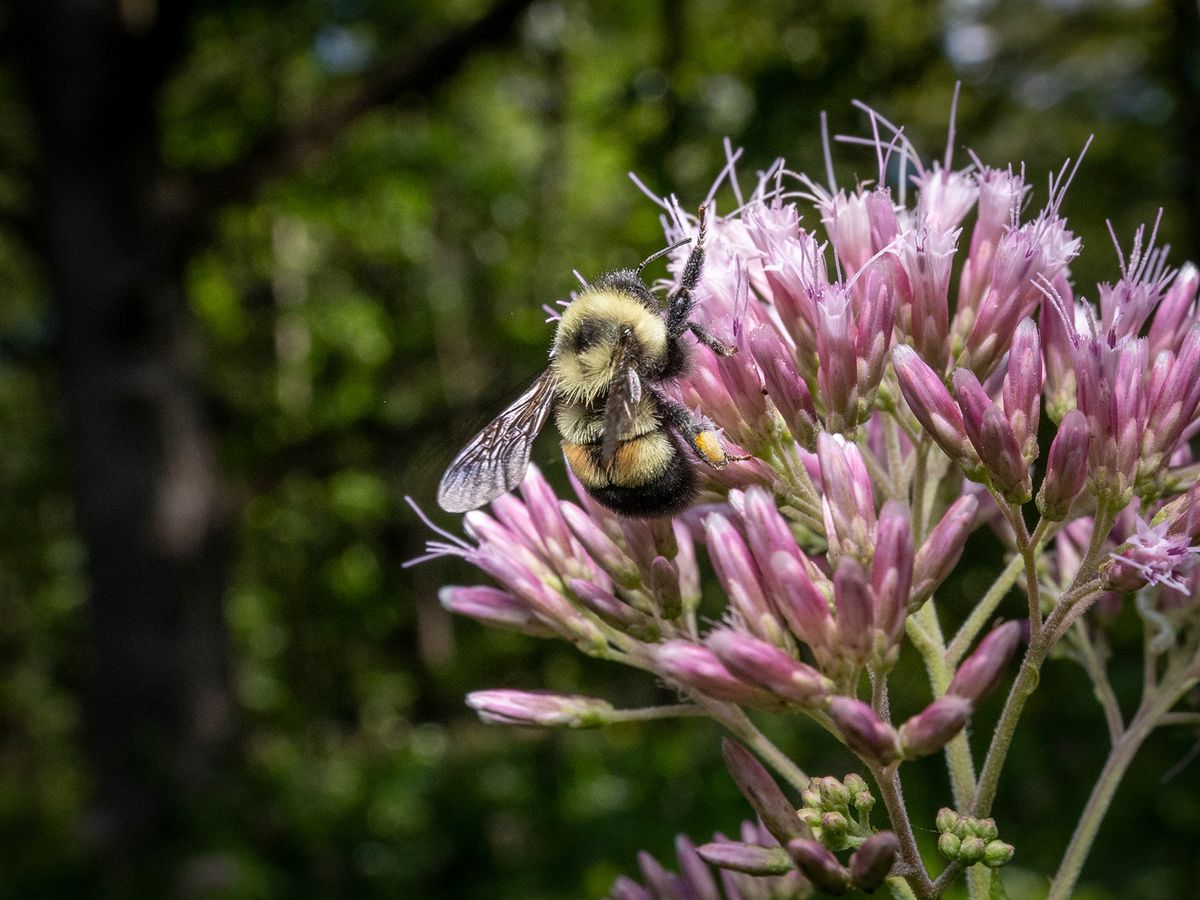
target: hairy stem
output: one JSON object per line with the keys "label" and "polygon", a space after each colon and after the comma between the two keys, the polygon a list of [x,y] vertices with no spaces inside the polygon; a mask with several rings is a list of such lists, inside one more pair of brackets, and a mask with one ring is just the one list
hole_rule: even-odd
{"label": "hairy stem", "polygon": [[991,619],[996,609],[1012,587],[1025,567],[1025,561],[1021,555],[1016,555],[1010,561],[975,607],[953,638],[945,655],[946,665],[951,668],[956,667],[964,656],[975,638]]}
{"label": "hairy stem", "polygon": [[871,765],[871,770],[888,813],[890,823],[901,845],[901,857],[913,872],[907,878],[909,885],[918,900],[934,900],[937,896],[933,882],[922,860],[904,800],[898,770],[899,762],[885,767]]}
{"label": "hairy stem", "polygon": [[1072,621],[1072,610],[1084,608],[1089,594],[1080,590],[1091,578],[1097,566],[1101,548],[1114,519],[1112,512],[1103,506],[1097,510],[1091,543],[1073,580],[1072,587],[1060,597],[1048,617],[1037,641],[1031,641],[1004,706],[981,770],[972,805],[972,816],[987,817],[994,800],[1000,774],[1026,702],[1036,688],[1041,668],[1053,645],[1062,634],[1062,629]]}
{"label": "hairy stem", "polygon": [[735,705],[714,700],[696,692],[691,692],[695,698],[713,718],[724,726],[750,748],[798,793],[808,787],[810,779],[798,766],[759,730],[742,710]]}

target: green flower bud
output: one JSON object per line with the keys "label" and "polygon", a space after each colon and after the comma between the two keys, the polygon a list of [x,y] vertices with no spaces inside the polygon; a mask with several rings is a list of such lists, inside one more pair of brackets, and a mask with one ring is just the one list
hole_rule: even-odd
{"label": "green flower bud", "polygon": [[813,779],[810,783],[810,786],[801,792],[801,799],[804,806],[814,809],[818,809],[822,806],[821,795],[816,786],[817,779]]}
{"label": "green flower bud", "polygon": [[869,791],[868,785],[862,777],[855,773],[850,773],[842,780],[845,787],[850,793],[855,795]]}
{"label": "green flower bud", "polygon": [[992,840],[986,845],[983,858],[984,864],[991,868],[997,868],[1006,864],[1011,860],[1015,852],[1015,848],[1010,844],[997,840]]}
{"label": "green flower bud", "polygon": [[875,799],[870,792],[865,790],[855,794],[853,798],[853,803],[856,809],[864,813],[868,813],[873,807],[875,803]]}
{"label": "green flower bud", "polygon": [[822,789],[822,793],[825,797],[827,806],[837,809],[848,809],[851,797],[851,793],[848,788],[835,778],[829,777]]}
{"label": "green flower bud", "polygon": [[986,848],[985,842],[981,839],[977,837],[972,836],[964,838],[961,842],[959,850],[958,857],[965,864],[970,865],[979,862],[984,856]]}
{"label": "green flower bud", "polygon": [[844,847],[849,824],[845,816],[837,812],[827,812],[821,818],[821,829],[820,838],[821,842],[832,849],[840,849]]}
{"label": "green flower bud", "polygon": [[938,849],[942,856],[947,859],[952,861],[958,858],[960,850],[961,841],[958,837],[948,831],[940,834],[937,844]]}
{"label": "green flower bud", "polygon": [[953,830],[954,826],[961,817],[952,808],[944,807],[938,811],[935,822],[938,832],[948,832]]}
{"label": "green flower bud", "polygon": [[799,811],[799,817],[801,821],[811,829],[815,829],[821,827],[821,821],[822,817],[820,811],[809,807],[806,807]]}
{"label": "green flower bud", "polygon": [[986,818],[981,820],[977,820],[975,832],[977,836],[986,842],[990,842],[995,841],[998,836],[998,829],[993,818]]}

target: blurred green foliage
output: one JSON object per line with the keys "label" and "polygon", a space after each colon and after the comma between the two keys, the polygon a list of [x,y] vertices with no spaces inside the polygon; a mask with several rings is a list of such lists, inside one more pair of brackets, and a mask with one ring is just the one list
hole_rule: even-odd
{"label": "blurred green foliage", "polygon": [[[236,658],[239,738],[218,782],[182,802],[158,849],[137,871],[113,872],[89,849],[88,780],[77,729],[86,588],[69,499],[70,445],[59,404],[45,279],[16,230],[0,229],[0,493],[0,898],[93,893],[102,880],[114,896],[566,898],[601,895],[643,847],[666,859],[674,832],[729,831],[748,812],[720,767],[715,728],[695,720],[547,737],[481,726],[461,705],[465,691],[492,685],[594,692],[629,706],[663,698],[647,678],[579,657],[573,650],[450,621],[436,604],[437,586],[476,577],[448,560],[402,570],[427,536],[403,495],[431,508],[432,486],[452,451],[540,367],[549,335],[540,305],[568,295],[573,276],[631,263],[662,245],[656,210],[625,178],[632,169],[652,188],[696,203],[724,163],[723,136],[745,148],[744,174],[786,155],[792,168],[823,173],[817,115],[827,109],[833,133],[863,132],[850,100],[861,98],[900,124],[923,152],[941,156],[954,80],[963,80],[957,140],[990,164],[1024,162],[1042,198],[1044,176],[1097,135],[1065,207],[1086,246],[1075,272],[1085,294],[1116,271],[1104,219],[1125,238],[1161,205],[1174,260],[1200,255],[1196,160],[1197,59],[1194,3],[1098,0],[774,3],[541,0],[526,13],[515,43],[476,54],[462,73],[397,111],[385,108],[356,119],[327,158],[223,213],[216,238],[190,259],[189,289],[224,461],[241,522],[227,618]],[[179,170],[214,170],[382,60],[404,55],[481,12],[479,1],[304,0],[291,3],[210,3],[194,18],[187,53],[161,99],[161,153]],[[1038,897],[1105,754],[1105,730],[1083,674],[1059,664],[1048,668],[1015,747],[996,811],[1003,835],[1018,847],[1006,877],[1013,897]],[[1159,779],[1198,739],[1180,729],[1151,740],[1121,791],[1089,863],[1080,898],[1182,898],[1199,877],[1200,797],[1195,764],[1164,785]],[[35,150],[18,78],[0,68],[0,208],[21,208]],[[851,760],[810,728],[774,720],[765,724],[810,772],[844,775]],[[939,759],[914,764],[905,787],[932,851],[934,810],[949,799]],[[984,589],[993,558],[971,553],[947,597],[951,617]],[[1134,696],[1136,640],[1131,621],[1120,633],[1114,679]],[[870,153],[836,147],[842,182],[875,173]],[[535,456],[560,485],[563,470],[549,439]],[[922,678],[910,659],[912,691],[895,699],[902,711],[921,702]],[[999,708],[994,697],[975,726],[980,744]]]}

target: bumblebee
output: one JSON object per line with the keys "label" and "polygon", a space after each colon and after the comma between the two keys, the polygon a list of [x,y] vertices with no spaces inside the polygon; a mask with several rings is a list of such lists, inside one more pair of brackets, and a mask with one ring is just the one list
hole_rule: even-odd
{"label": "bumblebee", "polygon": [[693,460],[719,470],[734,458],[724,452],[713,424],[663,393],[663,385],[687,372],[691,355],[682,338],[687,332],[721,356],[736,353],[691,319],[705,258],[706,208],[700,207],[698,234],[679,283],[662,308],[640,276],[646,264],[691,241],[686,239],[651,256],[636,268],[608,272],[584,287],[562,313],[552,345],[550,365],[518,399],[468,443],[448,467],[438,488],[438,503],[447,512],[463,512],[479,507],[520,484],[528,467],[533,440],[553,414],[567,462],[590,495],[608,509],[629,517],[662,517],[676,513],[692,503],[698,487]]}

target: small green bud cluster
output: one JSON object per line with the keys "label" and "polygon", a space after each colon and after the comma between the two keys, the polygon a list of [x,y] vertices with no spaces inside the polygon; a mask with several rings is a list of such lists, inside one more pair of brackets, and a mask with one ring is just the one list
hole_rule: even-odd
{"label": "small green bud cluster", "polygon": [[813,778],[801,796],[804,805],[798,810],[800,818],[812,831],[817,840],[832,850],[841,850],[860,846],[874,831],[869,822],[869,814],[876,801],[863,778],[852,772],[841,781],[831,776]]}
{"label": "small green bud cluster", "polygon": [[998,840],[998,830],[993,818],[978,819],[961,815],[949,808],[942,808],[936,816],[936,827],[940,833],[937,845],[942,856],[951,861],[957,860],[967,865],[982,863],[990,868],[1000,868],[1012,859],[1015,849],[1011,844]]}

